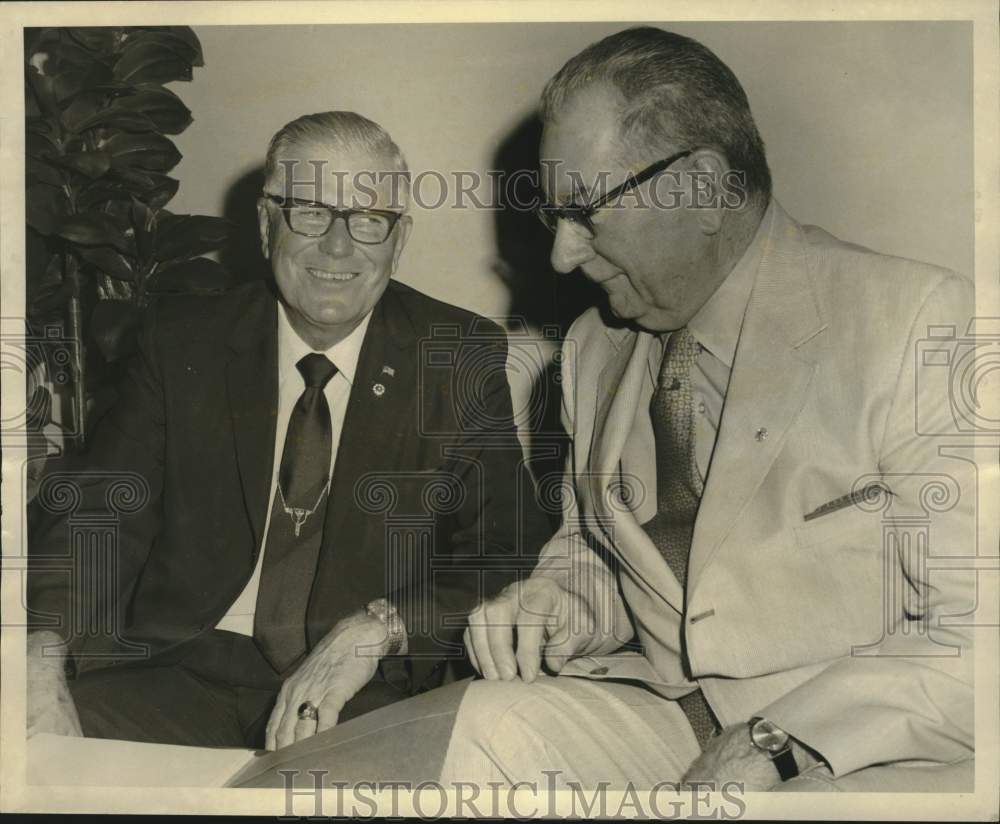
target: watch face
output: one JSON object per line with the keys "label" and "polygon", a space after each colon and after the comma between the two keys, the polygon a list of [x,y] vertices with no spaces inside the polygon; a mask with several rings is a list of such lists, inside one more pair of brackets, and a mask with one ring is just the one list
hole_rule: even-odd
{"label": "watch face", "polygon": [[779,752],[787,746],[789,738],[788,734],[766,719],[758,719],[750,729],[752,742],[759,748],[768,752],[775,753]]}

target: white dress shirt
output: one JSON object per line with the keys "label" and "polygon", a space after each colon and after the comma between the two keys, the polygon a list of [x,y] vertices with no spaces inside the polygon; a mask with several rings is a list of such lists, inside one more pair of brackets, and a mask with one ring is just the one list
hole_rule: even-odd
{"label": "white dress shirt", "polygon": [[[744,317],[774,216],[773,207],[769,206],[749,246],[728,276],[688,324],[688,328],[701,347],[691,376],[695,423],[695,460],[702,482],[706,481],[716,441],[731,372]],[[658,336],[650,348],[649,367],[654,387],[657,381],[667,335]]]}
{"label": "white dress shirt", "polygon": [[[262,543],[254,572],[246,586],[215,628],[252,636],[255,610],[266,543],[285,438],[292,410],[305,388],[305,382],[296,366],[300,359],[314,350],[298,336],[288,320],[284,306],[279,304],[278,319],[278,406],[276,424],[274,457],[267,515]],[[323,388],[331,416],[332,447],[330,461],[330,470],[332,478],[349,397],[363,342],[371,316],[370,312],[355,329],[345,338],[323,353],[339,370]]]}

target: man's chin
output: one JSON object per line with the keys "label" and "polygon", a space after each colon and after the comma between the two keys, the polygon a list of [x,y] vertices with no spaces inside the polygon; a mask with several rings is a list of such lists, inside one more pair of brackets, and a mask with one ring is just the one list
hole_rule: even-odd
{"label": "man's chin", "polygon": [[617,307],[611,302],[610,307],[615,317],[624,322],[654,334],[673,331],[685,325],[684,323],[668,313],[646,307],[637,307],[633,305]]}

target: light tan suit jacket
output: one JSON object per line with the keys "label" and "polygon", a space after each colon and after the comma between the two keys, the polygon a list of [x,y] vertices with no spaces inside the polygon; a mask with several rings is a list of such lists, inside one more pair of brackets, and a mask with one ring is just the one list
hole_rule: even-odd
{"label": "light tan suit jacket", "polygon": [[[563,674],[641,680],[668,697],[682,696],[697,681],[724,726],[763,714],[819,752],[838,776],[870,765],[901,760],[951,762],[970,757],[973,744],[971,628],[976,596],[976,576],[961,561],[975,554],[976,471],[971,462],[953,455],[968,439],[956,426],[946,388],[948,368],[923,350],[955,350],[955,341],[924,342],[929,333],[965,335],[973,309],[971,283],[941,268],[870,252],[793,221],[773,202],[775,212],[747,309],[693,539],[686,595],[641,525],[657,511],[654,443],[648,409],[655,382],[648,363],[652,335],[628,327],[612,328],[594,308],[574,323],[563,350],[564,421],[574,444],[563,486],[564,525],[544,549],[536,575],[551,575],[582,594],[602,615],[587,655],[569,662]],[[863,507],[851,505],[807,521],[805,514],[877,480],[893,492]],[[635,634],[645,652],[608,655]],[[691,671],[682,668],[682,636]]]}

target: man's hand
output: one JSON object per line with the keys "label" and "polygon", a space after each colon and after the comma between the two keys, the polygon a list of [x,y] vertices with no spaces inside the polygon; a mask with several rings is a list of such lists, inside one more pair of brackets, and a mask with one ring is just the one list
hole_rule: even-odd
{"label": "man's hand", "polygon": [[[780,784],[781,780],[776,768],[767,754],[752,745],[747,723],[726,728],[719,737],[715,738],[689,768],[683,778],[684,782],[710,782],[717,789],[727,782],[737,782],[742,784],[745,792],[767,791]],[[819,761],[806,749],[793,740],[792,750],[800,771]]]}
{"label": "man's hand", "polygon": [[[283,684],[266,729],[266,749],[273,750],[284,747],[335,726],[344,704],[369,682],[376,671],[380,659],[385,653],[388,640],[386,625],[363,612],[341,620],[316,646],[301,665]],[[318,720],[298,719],[298,708],[308,700],[318,707]]]}
{"label": "man's hand", "polygon": [[40,733],[49,733],[71,737],[83,737],[79,718],[66,679],[64,670],[65,650],[60,638],[51,631],[37,631],[29,633],[27,641],[27,738]]}
{"label": "man's hand", "polygon": [[[595,620],[588,604],[549,578],[530,578],[510,585],[494,598],[483,602],[470,614],[464,638],[471,662],[482,676],[490,680],[511,680],[519,674],[525,682],[532,682],[539,672],[542,655],[550,671],[559,672],[568,658],[585,650],[592,639]],[[517,633],[516,654],[514,647],[514,629]]]}

